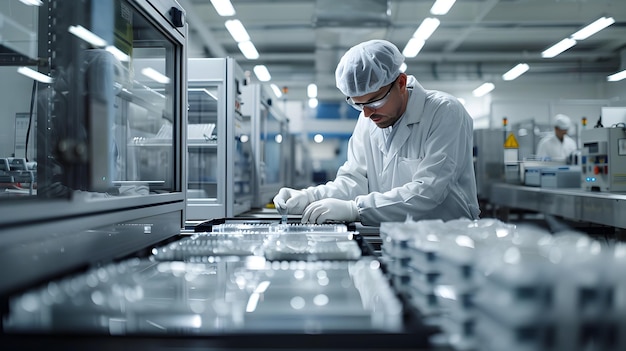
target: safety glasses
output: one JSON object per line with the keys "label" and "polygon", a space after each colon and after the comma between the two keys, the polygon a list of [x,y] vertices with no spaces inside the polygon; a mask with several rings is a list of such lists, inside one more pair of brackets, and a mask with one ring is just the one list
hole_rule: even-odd
{"label": "safety glasses", "polygon": [[346,98],[346,102],[354,108],[359,111],[363,111],[364,107],[375,110],[379,109],[385,105],[388,100],[390,96],[391,91],[395,83],[395,79],[391,84],[388,90],[384,96],[378,99],[364,103],[357,103],[352,100],[350,96]]}

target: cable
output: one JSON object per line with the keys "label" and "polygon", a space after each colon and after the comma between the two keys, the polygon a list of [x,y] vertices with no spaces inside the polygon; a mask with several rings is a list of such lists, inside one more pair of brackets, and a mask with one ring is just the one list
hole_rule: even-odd
{"label": "cable", "polygon": [[25,158],[27,162],[29,161],[28,156],[28,148],[30,136],[31,127],[32,127],[33,116],[34,104],[37,88],[37,80],[33,80],[33,85],[31,94],[31,98],[29,116],[29,121],[26,135],[25,146]]}

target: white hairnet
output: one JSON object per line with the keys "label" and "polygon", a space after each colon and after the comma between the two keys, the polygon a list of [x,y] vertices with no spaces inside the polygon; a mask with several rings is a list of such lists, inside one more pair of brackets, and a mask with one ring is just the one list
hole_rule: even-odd
{"label": "white hairnet", "polygon": [[564,130],[568,130],[570,126],[570,119],[568,116],[561,114],[557,114],[555,117],[554,126],[560,129]]}
{"label": "white hairnet", "polygon": [[361,96],[378,91],[382,87],[391,83],[397,78],[400,73],[400,67],[404,61],[404,57],[395,45],[385,40],[371,40],[359,44],[353,47],[346,52],[341,59],[335,71],[336,85],[339,90],[345,95],[350,97]]}

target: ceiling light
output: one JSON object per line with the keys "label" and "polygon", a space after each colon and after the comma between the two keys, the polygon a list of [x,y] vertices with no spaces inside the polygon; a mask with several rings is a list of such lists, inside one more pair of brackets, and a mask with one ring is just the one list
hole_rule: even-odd
{"label": "ceiling light", "polygon": [[456,0],[437,0],[433,5],[430,10],[430,13],[434,15],[443,15],[447,14],[450,9],[454,4]]}
{"label": "ceiling light", "polygon": [[83,40],[89,43],[95,47],[103,47],[107,45],[107,41],[98,36],[80,25],[74,26],[69,26],[68,31]]}
{"label": "ceiling light", "polygon": [[262,65],[257,65],[255,66],[254,66],[253,70],[258,79],[263,82],[271,80],[271,76],[266,66]]}
{"label": "ceiling light", "polygon": [[437,28],[441,22],[437,18],[433,18],[429,17],[424,19],[413,35],[413,38],[424,40],[424,41],[428,39]]}
{"label": "ceiling light", "polygon": [[251,41],[245,41],[247,42],[242,42],[238,43],[238,46],[240,50],[246,58],[252,60],[257,59],[259,58],[259,54],[254,45]]}
{"label": "ceiling light", "polygon": [[626,70],[623,70],[621,71],[611,75],[607,76],[607,81],[618,81],[622,80],[626,78]]}
{"label": "ceiling light", "polygon": [[524,73],[529,70],[529,65],[525,63],[519,63],[514,67],[504,74],[502,76],[503,80],[508,81],[514,80]]}
{"label": "ceiling light", "polygon": [[402,54],[406,57],[415,57],[421,50],[425,44],[425,41],[420,39],[415,38],[411,38],[406,45],[402,52]]}
{"label": "ceiling light", "polygon": [[53,78],[50,77],[32,69],[24,66],[19,68],[18,67],[17,72],[21,74],[37,81],[48,84],[53,82]]}
{"label": "ceiling light", "polygon": [[235,41],[239,43],[241,42],[250,41],[250,37],[242,23],[237,18],[232,20],[228,20],[224,23],[227,29]]}
{"label": "ceiling light", "polygon": [[406,72],[406,71],[408,67],[406,63],[404,62],[403,62],[399,69],[402,73]]}
{"label": "ceiling light", "polygon": [[317,96],[317,85],[313,83],[312,83],[307,86],[307,96],[310,98],[316,98]]}
{"label": "ceiling light", "polygon": [[322,134],[315,134],[313,138],[315,143],[319,143],[323,142],[324,138]]}
{"label": "ceiling light", "polygon": [[485,95],[491,91],[496,87],[493,83],[487,82],[488,83],[484,83],[473,91],[473,95],[476,97],[481,97]]}
{"label": "ceiling light", "polygon": [[313,109],[317,107],[319,103],[318,99],[316,98],[309,98],[308,101],[308,106]]}
{"label": "ceiling light", "polygon": [[213,6],[218,14],[223,17],[231,16],[235,15],[236,12],[231,3],[230,0],[210,0]]}
{"label": "ceiling light", "polygon": [[605,17],[602,17],[585,27],[573,34],[570,38],[577,40],[583,40],[609,26],[615,22],[614,18],[610,17],[609,18]]}
{"label": "ceiling light", "polygon": [[280,89],[277,85],[272,83],[270,86],[275,95],[279,98],[282,97],[282,93]]}
{"label": "ceiling light", "polygon": [[552,58],[556,56],[570,48],[576,44],[576,40],[569,38],[567,38],[562,40],[556,44],[542,52],[542,54],[541,54],[543,58]]}

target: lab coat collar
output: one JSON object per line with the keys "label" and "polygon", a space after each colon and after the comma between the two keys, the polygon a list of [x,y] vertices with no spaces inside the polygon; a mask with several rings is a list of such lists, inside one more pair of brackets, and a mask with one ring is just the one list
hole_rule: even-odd
{"label": "lab coat collar", "polygon": [[372,123],[370,127],[370,134],[372,139],[385,156],[384,169],[388,167],[391,161],[407,141],[411,133],[412,125],[420,122],[423,113],[426,96],[426,92],[422,86],[418,83],[414,76],[408,76],[407,85],[409,88],[409,97],[406,110],[394,128],[398,128],[391,143],[388,151],[387,151],[385,139],[382,130]]}

